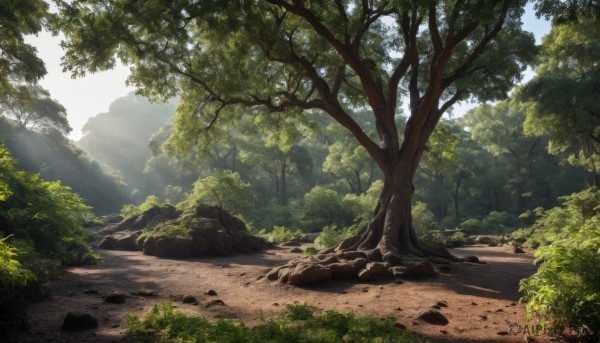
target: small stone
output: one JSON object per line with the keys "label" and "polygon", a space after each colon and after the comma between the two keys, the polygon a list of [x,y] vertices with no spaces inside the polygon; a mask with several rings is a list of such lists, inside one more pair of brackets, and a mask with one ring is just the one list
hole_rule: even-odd
{"label": "small stone", "polygon": [[210,296],[217,296],[217,292],[211,289],[207,291],[206,294]]}
{"label": "small stone", "polygon": [[155,291],[151,290],[137,290],[139,291],[131,292],[131,295],[137,296],[148,297],[157,296],[157,294]]}
{"label": "small stone", "polygon": [[471,305],[476,306],[479,304],[475,302],[471,302]]}
{"label": "small stone", "polygon": [[504,312],[504,310],[502,309],[498,309],[494,312],[500,313],[498,312]]}
{"label": "small stone", "polygon": [[430,324],[437,325],[447,325],[449,322],[447,318],[444,315],[437,311],[433,310],[425,310],[421,312],[420,312],[417,318],[418,319]]}
{"label": "small stone", "polygon": [[280,304],[276,302],[272,304],[274,305],[272,306],[279,306]]}
{"label": "small stone", "polygon": [[509,332],[505,331],[501,331],[497,333],[497,334],[501,336],[505,336],[509,335]]}
{"label": "small stone", "polygon": [[211,301],[205,305],[205,308],[208,308],[214,306],[225,306],[225,304],[222,300],[218,299]]}
{"label": "small stone", "polygon": [[436,304],[437,305],[432,305],[431,307],[435,309],[441,309],[441,307],[440,306]]}
{"label": "small stone", "polygon": [[183,297],[182,301],[184,304],[188,304],[197,305],[198,303],[197,299],[193,296],[192,295],[188,295]]}
{"label": "small stone", "polygon": [[480,262],[478,257],[473,255],[472,256],[468,256],[463,258],[463,260],[467,262],[478,263]]}
{"label": "small stone", "polygon": [[485,321],[489,318],[488,317],[484,315],[480,315],[479,317],[481,321]]}
{"label": "small stone", "polygon": [[448,331],[446,330],[440,330],[440,334],[441,333],[445,335],[448,334]]}
{"label": "small stone", "polygon": [[107,295],[104,300],[107,303],[121,304],[125,303],[126,300],[124,295],[120,293],[112,293],[108,295]]}
{"label": "small stone", "polygon": [[441,307],[449,307],[448,302],[444,300],[440,301],[439,301],[435,304]]}
{"label": "small stone", "polygon": [[297,247],[295,248],[294,248],[291,250],[289,251],[292,253],[303,253],[303,250],[301,248]]}
{"label": "small stone", "polygon": [[520,247],[515,247],[514,252],[516,254],[522,254],[526,252]]}
{"label": "small stone", "polygon": [[98,323],[96,318],[90,314],[86,313],[69,312],[65,317],[62,325],[62,329],[68,331],[76,331],[93,329],[97,327]]}
{"label": "small stone", "polygon": [[394,308],[395,311],[402,311],[402,308],[398,307]]}

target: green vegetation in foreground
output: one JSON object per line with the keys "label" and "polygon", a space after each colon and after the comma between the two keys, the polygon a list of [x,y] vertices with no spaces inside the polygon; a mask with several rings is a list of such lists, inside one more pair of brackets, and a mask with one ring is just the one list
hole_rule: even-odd
{"label": "green vegetation in foreground", "polygon": [[334,310],[317,311],[313,308],[305,304],[287,305],[285,310],[280,316],[266,320],[254,327],[250,328],[241,323],[228,320],[220,320],[214,323],[210,322],[204,317],[191,316],[179,311],[175,311],[169,302],[161,305],[155,305],[149,314],[141,321],[138,317],[130,316],[125,317],[128,329],[125,335],[135,342],[273,342],[316,342],[320,343],[355,342],[429,342],[413,333],[398,329],[394,323],[394,319],[390,317],[383,320],[377,318],[357,315],[353,313],[340,313]]}
{"label": "green vegetation in foreground", "polygon": [[536,251],[537,261],[542,263],[537,273],[521,282],[521,289],[524,293],[529,317],[555,327],[566,327],[573,325],[580,327],[587,327],[596,333],[600,332],[600,268],[600,211],[600,190],[593,188],[562,198],[566,202],[561,206],[545,211],[530,229],[530,236],[525,243],[532,242],[544,245]]}

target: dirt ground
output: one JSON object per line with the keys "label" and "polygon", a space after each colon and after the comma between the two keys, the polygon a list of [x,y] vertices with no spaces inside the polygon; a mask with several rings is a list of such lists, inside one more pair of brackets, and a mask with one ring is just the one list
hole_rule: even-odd
{"label": "dirt ground", "polygon": [[[169,300],[180,309],[212,318],[228,318],[242,321],[248,325],[256,323],[262,312],[266,318],[282,312],[283,305],[298,302],[324,309],[334,308],[340,311],[349,311],[381,317],[393,316],[408,329],[430,338],[431,342],[525,342],[527,338],[511,329],[511,324],[525,325],[525,307],[519,301],[518,285],[520,280],[535,272],[531,253],[515,254],[509,248],[480,246],[476,245],[452,250],[459,256],[475,255],[487,264],[451,263],[449,270],[441,271],[439,277],[396,284],[391,278],[364,283],[354,280],[336,280],[309,287],[298,287],[257,279],[271,267],[299,255],[290,252],[291,248],[277,247],[257,254],[226,257],[182,260],[161,259],[136,252],[99,250],[104,260],[100,265],[69,268],[59,280],[46,284],[51,295],[46,301],[31,304],[28,311],[32,331],[19,337],[20,342],[124,342],[123,333],[126,329],[122,319],[127,314],[141,316],[147,313],[154,304]],[[73,333],[62,332],[60,328],[65,314],[73,311],[90,313],[99,319],[98,329]],[[439,326],[416,321],[417,313],[430,307],[440,301],[446,301],[449,306],[438,310],[449,319],[449,325]],[[123,305],[105,303],[102,297],[112,292],[120,292],[128,295]],[[157,296],[149,297],[130,295],[138,290],[152,290]],[[198,305],[183,304],[181,298],[187,295],[196,296]],[[546,336],[534,336],[534,342],[548,342],[554,340]],[[209,301],[221,299],[225,304],[210,306]],[[212,297],[205,293],[212,289],[218,294]]]}

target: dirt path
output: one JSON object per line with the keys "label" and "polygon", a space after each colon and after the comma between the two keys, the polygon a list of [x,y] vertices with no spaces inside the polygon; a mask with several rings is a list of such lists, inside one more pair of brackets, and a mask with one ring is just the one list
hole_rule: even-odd
{"label": "dirt path", "polygon": [[[341,311],[349,311],[381,317],[393,316],[408,329],[430,337],[433,342],[523,342],[525,336],[509,334],[511,323],[525,324],[525,310],[523,304],[519,304],[518,281],[536,271],[530,253],[518,255],[503,247],[472,246],[453,250],[458,256],[476,255],[487,264],[454,263],[437,278],[395,284],[391,279],[362,283],[354,281],[332,281],[310,287],[295,287],[256,279],[269,268],[299,255],[290,253],[291,248],[275,248],[259,254],[205,259],[181,260],[161,259],[135,252],[100,250],[105,262],[97,266],[70,268],[60,280],[48,284],[51,298],[43,302],[32,304],[28,310],[32,332],[21,337],[21,342],[124,342],[122,335],[125,329],[122,319],[127,314],[142,316],[156,303],[171,301],[180,309],[214,318],[240,319],[249,325],[256,322],[261,312],[267,317],[279,314],[283,305],[298,302],[305,303],[321,308],[334,308]],[[69,333],[60,332],[60,327],[65,314],[71,311],[88,312],[97,317],[99,322],[97,330]],[[449,306],[438,310],[450,320],[447,326],[439,326],[415,322],[418,311],[429,308],[439,301],[446,301]],[[152,290],[159,295],[154,297],[128,296],[125,304],[109,304],[104,302],[102,296],[114,292],[130,293],[141,290]],[[199,305],[183,304],[180,299],[186,295],[196,296]],[[209,301],[221,299],[226,304],[206,307]],[[549,337],[535,337],[535,342],[548,342]],[[216,290],[217,296],[205,295],[208,290]],[[99,294],[85,294],[96,290]]]}

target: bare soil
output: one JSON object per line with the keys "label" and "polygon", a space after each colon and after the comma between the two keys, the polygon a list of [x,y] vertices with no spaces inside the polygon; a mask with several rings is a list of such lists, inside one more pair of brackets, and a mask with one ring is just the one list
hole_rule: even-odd
{"label": "bare soil", "polygon": [[[265,317],[275,316],[283,310],[284,305],[300,302],[324,309],[332,308],[380,317],[393,316],[408,329],[430,338],[434,342],[523,342],[528,340],[523,334],[512,334],[509,326],[514,323],[525,325],[525,306],[519,302],[519,281],[533,274],[536,270],[531,253],[515,254],[508,247],[490,247],[477,245],[452,250],[454,254],[461,256],[475,255],[487,264],[451,263],[448,270],[440,272],[439,277],[396,284],[392,278],[363,283],[357,280],[333,280],[310,287],[298,287],[267,281],[260,278],[272,267],[299,255],[289,252],[293,248],[276,247],[258,254],[211,258],[179,260],[163,259],[144,255],[140,252],[99,250],[104,260],[100,265],[69,268],[60,279],[46,284],[51,296],[45,301],[31,304],[27,312],[32,331],[19,337],[20,342],[125,342],[123,335],[126,328],[122,318],[126,315],[144,316],[155,303],[170,301],[181,310],[211,318],[227,318],[242,321],[248,325],[257,323],[262,313]],[[60,328],[67,312],[88,312],[98,318],[98,329],[71,333],[63,332]],[[438,311],[448,318],[450,324],[443,326],[428,324],[416,320],[417,314],[441,301],[446,301],[449,307],[441,307]],[[103,297],[112,292],[118,292],[128,295],[124,304],[105,303]],[[189,294],[197,298],[198,305],[184,304],[181,298]],[[142,290],[152,290],[157,296],[143,296],[130,294]],[[545,336],[534,336],[535,342],[547,342],[555,339]],[[224,305],[207,305],[215,299],[223,300]],[[218,294],[211,296],[205,293],[212,289]]]}

